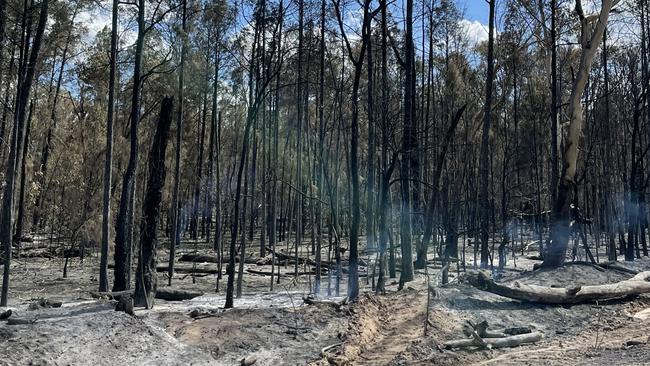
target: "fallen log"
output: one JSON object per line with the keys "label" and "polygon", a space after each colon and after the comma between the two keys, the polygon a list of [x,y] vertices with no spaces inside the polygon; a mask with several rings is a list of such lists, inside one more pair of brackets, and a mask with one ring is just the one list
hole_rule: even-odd
{"label": "fallen log", "polygon": [[[213,274],[218,274],[220,270],[212,268],[198,267],[195,268],[190,266],[174,266],[174,273],[193,274],[191,273],[198,274],[204,274],[208,275]],[[164,273],[168,272],[168,266],[166,265],[156,266],[156,272],[164,272]],[[108,264],[109,269],[113,269],[115,264]]]}
{"label": "fallen log", "polygon": [[7,325],[27,325],[36,323],[37,319],[35,318],[20,318],[12,317],[7,320]]}
{"label": "fallen log", "polygon": [[[220,258],[218,256],[201,254],[185,253],[180,256],[181,257],[177,260],[181,262],[214,263],[219,263],[221,258],[221,263],[228,263],[229,259],[227,256]],[[243,263],[250,264],[256,264],[258,259],[251,257],[246,257]],[[236,263],[239,263],[239,255],[236,258]]]}
{"label": "fallen log", "polygon": [[497,329],[489,329],[489,325],[487,321],[484,320],[476,324],[471,321],[467,321],[467,323],[463,330],[464,334],[469,337],[475,334],[482,338],[502,338],[514,335],[517,335],[531,333],[534,331],[530,327],[526,326],[511,327],[507,328]]}
{"label": "fallen log", "polygon": [[56,257],[56,255],[52,249],[48,248],[37,248],[35,249],[23,250],[20,254],[21,259],[22,258],[40,258],[51,259]]}
{"label": "fallen log", "polygon": [[[187,279],[186,278],[191,276],[195,278],[201,278],[209,276],[211,274],[201,274],[197,273],[191,274],[193,273],[188,273],[181,276],[179,276],[181,280]],[[165,275],[167,275],[166,273]]]}
{"label": "fallen log", "polygon": [[[281,262],[288,261],[289,264],[295,264],[296,259],[295,255],[289,255],[281,251],[273,251],[273,249],[267,246],[267,251],[276,255],[277,260]],[[315,267],[316,263],[313,259],[309,258],[298,257],[297,260],[300,265],[306,263]],[[321,260],[321,266],[325,267],[326,266],[332,266],[336,263],[324,260]]]}
{"label": "fallen log", "polygon": [[89,292],[91,296],[91,297],[99,299],[118,300],[123,296],[126,295],[132,296],[134,292],[134,290],[124,290],[126,291],[108,292],[103,292],[91,291]]}
{"label": "fallen log", "polygon": [[499,338],[481,338],[477,336],[470,338],[448,341],[444,343],[444,348],[449,349],[476,347],[498,348],[513,347],[525,344],[538,342],[543,338],[543,334],[539,332],[528,333]]}
{"label": "fallen log", "polygon": [[29,310],[36,310],[42,308],[59,308],[63,305],[62,301],[46,299],[47,298],[40,298],[31,303],[28,307]]}
{"label": "fallen log", "polygon": [[338,301],[328,300],[319,300],[314,298],[310,296],[306,297],[302,297],[305,304],[310,305],[326,305],[336,307],[334,308],[339,309],[344,305],[348,303],[348,298],[346,297],[343,299]]}
{"label": "fallen log", "polygon": [[263,265],[270,265],[272,264],[273,254],[270,254],[260,258],[256,261],[256,265],[262,266]]}
{"label": "fallen log", "polygon": [[24,248],[21,250],[20,257],[25,258],[42,258],[46,259],[61,258],[67,257],[72,258],[80,257],[81,251],[77,248],[70,248],[47,246],[49,247],[31,248]]}
{"label": "fallen log", "polygon": [[164,287],[157,289],[155,298],[170,301],[179,301],[192,299],[196,297],[202,296],[204,293],[200,291],[193,291],[174,289]]}
{"label": "fallen log", "polygon": [[[205,268],[196,267],[198,268],[186,267],[174,267],[174,273],[201,274],[219,274],[219,269]],[[168,272],[168,266],[157,266],[156,269],[157,272]]]}
{"label": "fallen log", "polygon": [[466,278],[467,282],[479,289],[517,300],[547,304],[570,304],[621,299],[646,293],[650,293],[650,271],[642,272],[627,280],[611,284],[579,286],[572,288],[560,288],[526,284],[516,281],[511,284],[496,283],[488,272],[481,271],[469,274]]}
{"label": "fallen log", "polygon": [[532,329],[530,327],[524,326],[520,326],[522,327],[512,327],[503,329],[487,330],[487,334],[495,334],[514,335],[518,335],[523,334],[532,333]]}
{"label": "fallen log", "polygon": [[[246,272],[256,275],[271,276],[272,272],[270,271],[256,270],[251,268],[247,268]],[[272,275],[277,276],[277,275],[286,276],[295,276],[295,272],[285,272],[281,273],[277,271]],[[307,275],[315,275],[316,271],[305,271],[301,272],[298,272],[298,276]],[[326,273],[326,270],[321,272]]]}
{"label": "fallen log", "polygon": [[94,304],[77,304],[79,305],[70,304],[71,306],[55,311],[47,311],[39,312],[35,314],[31,312],[25,312],[20,314],[14,313],[7,319],[7,325],[18,325],[31,324],[42,321],[67,319],[74,316],[78,316],[84,314],[91,314],[112,309],[116,306],[111,303],[99,302]]}
{"label": "fallen log", "polygon": [[[190,299],[201,296],[205,293],[198,291],[193,291],[173,289],[166,287],[161,287],[157,289],[155,297],[156,299],[160,299],[168,301],[180,301]],[[125,290],[127,291],[113,292],[97,292],[91,291],[90,295],[94,298],[114,300],[119,300],[125,296],[133,296],[134,290]]]}

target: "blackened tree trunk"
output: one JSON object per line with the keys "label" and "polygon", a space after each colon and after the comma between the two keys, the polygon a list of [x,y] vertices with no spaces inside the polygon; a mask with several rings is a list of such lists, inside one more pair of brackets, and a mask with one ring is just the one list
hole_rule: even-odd
{"label": "blackened tree trunk", "polygon": [[4,45],[4,41],[6,22],[7,17],[6,16],[6,0],[0,0],[0,45]]}
{"label": "blackened tree trunk", "polygon": [[69,28],[61,58],[56,86],[50,112],[50,125],[47,131],[45,139],[39,168],[40,172],[39,177],[40,182],[43,187],[38,192],[34,206],[32,222],[34,227],[38,227],[42,225],[41,218],[41,208],[46,191],[45,183],[48,170],[49,158],[52,152],[54,132],[58,124],[57,115],[57,108],[65,70],[68,59],[68,53],[73,36],[74,24],[79,8],[80,7],[76,6],[72,15]]}
{"label": "blackened tree trunk", "polygon": [[117,49],[117,24],[118,18],[119,0],[113,0],[112,11],[111,46],[110,54],[107,117],[106,142],[103,188],[102,234],[100,261],[99,286],[99,291],[104,292],[108,291],[108,257],[110,234],[110,206],[111,194],[112,172],[113,146],[113,125],[116,71]]}
{"label": "blackened tree trunk", "polygon": [[426,260],[426,253],[427,250],[433,236],[435,217],[434,217],[439,198],[439,185],[446,156],[449,146],[453,139],[457,127],[466,108],[466,105],[457,111],[455,116],[447,131],[441,147],[441,150],[437,158],[437,162],[435,168],[432,181],[432,186],[433,190],[425,212],[425,221],[424,234],[422,240],[422,247],[417,249],[419,254],[421,250],[426,252],[417,257],[423,256]]}
{"label": "blackened tree trunk", "polygon": [[445,182],[445,216],[444,221],[446,233],[445,242],[445,246],[443,258],[443,264],[442,283],[444,284],[448,283],[448,273],[451,266],[450,259],[458,257],[458,241],[457,214],[459,206],[457,202],[452,202],[453,198],[451,197],[450,182]]}
{"label": "blackened tree trunk", "polygon": [[375,241],[375,197],[376,193],[375,184],[375,176],[376,172],[375,168],[376,148],[376,132],[374,113],[374,75],[372,45],[372,39],[369,38],[367,49],[367,108],[368,130],[367,184],[366,195],[366,227],[367,249],[374,250],[376,246]]}
{"label": "blackened tree trunk", "polygon": [[[0,0],[0,49],[5,50],[4,45],[5,39],[6,19],[7,21],[6,10],[7,0]],[[0,85],[1,87],[5,81],[7,86],[6,91],[9,91],[9,83],[5,79],[10,79],[11,71],[11,66],[7,70],[7,75],[3,74],[0,69]],[[5,121],[3,117],[2,126],[2,131],[0,131],[0,138],[4,139],[4,125]],[[3,63],[4,57],[4,52],[0,52],[0,65],[4,64]],[[11,50],[11,60],[13,61],[14,50],[14,46],[12,46]],[[6,95],[10,94],[6,92]]]}
{"label": "blackened tree trunk", "polygon": [[400,180],[402,200],[400,223],[400,231],[402,262],[402,272],[400,278],[400,287],[413,279],[412,240],[412,216],[415,208],[411,206],[416,200],[411,200],[410,183],[413,172],[413,160],[417,154],[416,118],[415,113],[415,55],[413,37],[413,0],[407,0],[406,9],[405,56],[404,113],[403,127],[402,156],[400,167],[401,182]]}
{"label": "blackened tree trunk", "polygon": [[337,19],[341,33],[344,39],[348,54],[354,66],[353,86],[351,100],[352,105],[351,128],[350,161],[350,171],[352,197],[351,198],[351,218],[349,238],[349,268],[348,291],[348,298],[352,301],[357,299],[359,290],[358,279],[358,240],[360,221],[360,201],[358,156],[359,134],[359,107],[358,102],[359,88],[362,71],[363,62],[370,34],[371,15],[370,8],[371,0],[364,0],[363,5],[362,40],[359,53],[358,58],[354,56],[354,52],[346,34],[340,9],[340,2],[335,0],[335,8]]}
{"label": "blackened tree trunk", "polygon": [[494,50],[495,14],[496,0],[490,0],[489,37],[488,45],[487,66],[486,96],[484,110],[484,119],[483,123],[479,165],[479,192],[480,222],[481,268],[487,268],[489,256],[488,239],[489,239],[490,207],[488,194],[489,150],[489,135],[491,126],[493,94],[494,68]]}
{"label": "blackened tree trunk", "polygon": [[158,245],[157,226],[160,214],[160,204],[166,175],[165,162],[165,157],[173,109],[173,98],[165,97],[162,102],[159,121],[149,155],[148,168],[148,177],[146,193],[143,203],[143,216],[140,233],[140,252],[136,276],[134,305],[149,308],[153,307],[157,284],[157,249]]}
{"label": "blackened tree trunk", "polygon": [[[1,66],[4,60],[4,52],[0,52],[0,87],[6,84],[4,102],[1,125],[0,126],[0,139],[5,142],[5,137],[6,115],[9,108],[8,103],[9,97],[10,83],[14,62],[16,45],[12,42],[10,54],[11,54],[9,65],[5,74],[2,73]],[[10,48],[5,48],[5,40],[7,16],[6,11],[7,0],[0,0],[0,49],[5,50]],[[0,157],[4,157],[4,146],[0,148]]]}
{"label": "blackened tree trunk", "polygon": [[7,306],[11,258],[13,213],[14,191],[16,172],[16,165],[18,161],[18,140],[23,138],[23,133],[26,116],[26,109],[30,94],[32,85],[36,71],[36,66],[47,21],[48,13],[49,0],[42,0],[40,7],[39,20],[31,51],[25,73],[18,92],[17,102],[15,114],[14,125],[11,138],[9,154],[5,169],[5,190],[2,203],[0,222],[0,243],[4,249],[4,257],[3,284],[0,299],[0,306]]}
{"label": "blackened tree trunk", "polygon": [[551,0],[550,6],[551,8],[551,27],[550,31],[551,63],[551,104],[550,108],[551,116],[551,180],[550,184],[551,194],[551,206],[554,205],[557,199],[557,186],[559,178],[558,149],[558,89],[557,66],[557,26],[556,24],[557,0]]}
{"label": "blackened tree trunk", "polygon": [[[219,272],[217,277],[217,281],[221,278],[222,274],[221,274],[223,246],[222,239],[222,228],[223,226],[222,221],[223,213],[221,199],[221,182],[220,163],[221,133],[222,117],[221,112],[219,112],[217,121],[216,142],[216,175],[215,184],[216,188],[215,197],[216,202],[215,207],[216,215],[214,243],[213,247],[219,258]],[[218,284],[217,289],[218,291]]]}
{"label": "blackened tree trunk", "polygon": [[[255,91],[253,74],[256,66],[257,47],[259,32],[259,14],[256,14],[253,43],[251,53],[249,74],[248,78],[249,96],[249,102],[244,133],[242,140],[242,149],[240,153],[240,159],[237,174],[237,178],[233,212],[233,220],[231,228],[231,236],[229,258],[227,270],[228,277],[227,282],[225,309],[234,307],[235,273],[235,260],[237,253],[236,242],[239,230],[240,218],[240,205],[242,193],[242,182],[245,164],[248,157],[251,130],[257,115],[258,96],[265,91],[261,88]],[[244,252],[242,250],[240,259],[243,263]],[[255,13],[259,12],[258,8]]]}
{"label": "blackened tree trunk", "polygon": [[[277,224],[278,186],[279,145],[279,128],[280,86],[280,73],[276,73],[273,121],[273,151],[272,178],[273,180],[271,190],[270,225],[269,230],[269,240],[272,251],[275,253],[278,236]],[[283,16],[278,17],[277,34],[277,50],[280,55],[282,52],[282,40]],[[273,290],[275,270],[275,255],[272,255],[272,265],[270,283],[270,290]],[[278,13],[284,16],[283,0],[280,0],[278,7]]]}
{"label": "blackened tree trunk", "polygon": [[[607,233],[608,251],[608,259],[611,261],[617,261],[617,251],[615,237],[615,220],[613,212],[613,204],[611,182],[611,170],[603,163],[603,176],[605,188],[605,193],[603,196],[604,213]],[[612,137],[610,133],[610,111],[609,107],[610,103],[609,88],[608,51],[607,44],[607,32],[603,32],[603,48],[602,57],[603,73],[604,95],[604,111],[603,122],[604,126],[603,130],[605,138],[603,156],[606,161],[612,157],[612,144],[611,146]]]}
{"label": "blackened tree trunk", "polygon": [[[324,99],[325,93],[324,89],[325,79],[325,52],[326,48],[325,43],[325,25],[326,13],[325,0],[321,0],[320,29],[319,81],[318,103],[319,101],[318,111],[319,123],[317,169],[316,175],[317,179],[319,198],[322,198],[324,188],[323,171],[325,167],[324,160],[324,145],[325,131],[324,108]],[[318,226],[318,236],[316,246],[315,260],[316,262],[314,284],[314,292],[317,296],[320,295],[321,283],[321,260],[323,219],[322,214],[323,206],[319,199],[316,210],[316,223]]]}
{"label": "blackened tree trunk", "polygon": [[302,137],[303,115],[303,74],[303,54],[304,42],[303,38],[304,18],[304,0],[298,0],[299,14],[298,36],[297,85],[296,97],[297,109],[297,126],[296,149],[296,180],[297,192],[296,229],[295,260],[295,264],[294,269],[296,278],[298,276],[299,268],[298,254],[300,245],[302,244],[302,236],[303,232],[302,228],[303,208],[303,197],[301,193],[303,189],[302,184]]}
{"label": "blackened tree trunk", "polygon": [[179,104],[177,112],[176,127],[176,147],[175,156],[174,183],[172,195],[172,216],[171,221],[172,229],[171,233],[169,261],[168,268],[168,285],[171,285],[174,271],[174,264],[176,247],[180,245],[179,218],[179,194],[181,174],[181,154],[182,132],[184,105],[184,77],[185,61],[187,49],[186,41],[187,23],[187,0],[182,0],[182,28],[183,34],[182,39],[179,72],[178,92],[179,98]]}
{"label": "blackened tree trunk", "polygon": [[388,103],[389,99],[388,88],[388,71],[387,52],[388,44],[387,39],[388,35],[387,18],[387,0],[381,0],[380,4],[381,10],[381,89],[382,93],[381,114],[381,171],[379,202],[379,220],[378,225],[379,231],[379,270],[376,293],[385,293],[385,282],[387,262],[387,248],[389,243],[390,229],[389,225],[390,217],[389,204],[390,186],[389,184],[395,164],[395,158],[389,168],[388,157],[389,142],[388,109]]}
{"label": "blackened tree trunk", "polygon": [[255,202],[255,192],[257,168],[257,161],[259,146],[259,142],[256,131],[254,131],[253,138],[252,158],[251,163],[251,169],[250,178],[251,182],[250,186],[251,188],[249,193],[250,197],[250,222],[248,235],[249,241],[253,242],[254,229],[256,221],[257,215],[257,210]]}
{"label": "blackened tree trunk", "polygon": [[[5,135],[9,111],[14,102],[15,94],[10,92],[11,88],[11,82],[13,79],[13,77],[9,77],[4,79],[4,87],[5,93],[3,103],[2,114],[0,118],[0,139],[5,142]],[[15,43],[12,43],[11,50],[11,55],[7,71],[10,75],[11,74],[15,73],[16,57],[16,53],[17,47]],[[0,161],[4,160],[5,153],[6,149],[6,145],[4,143],[0,148]],[[13,32],[17,35],[17,30]],[[17,25],[15,28],[17,29]]]}
{"label": "blackened tree trunk", "polygon": [[[246,210],[249,193],[249,183],[250,175],[246,174],[244,177],[243,188],[243,200],[241,218],[241,239],[238,251],[240,254],[237,273],[236,296],[237,298],[241,298],[243,289],[244,260],[246,253],[247,236],[246,235]],[[244,172],[248,172],[249,162],[248,151],[246,154],[246,160],[244,166]]]}
{"label": "blackened tree trunk", "polygon": [[123,178],[119,209],[116,224],[115,251],[114,258],[115,262],[113,291],[123,291],[131,288],[132,236],[134,211],[133,213],[135,182],[135,176],[137,168],[138,148],[138,128],[140,117],[140,96],[142,79],[141,70],[145,30],[145,0],[138,0],[138,11],[137,15],[138,33],[136,43],[130,117],[130,149],[129,162]]}
{"label": "blackened tree trunk", "polygon": [[29,102],[29,109],[25,126],[25,130],[21,144],[23,148],[18,152],[22,155],[18,164],[21,170],[20,175],[19,201],[18,204],[18,213],[15,230],[14,239],[16,244],[20,244],[19,238],[21,237],[24,225],[23,221],[24,217],[24,209],[23,205],[24,201],[24,195],[25,183],[24,179],[25,175],[25,171],[26,159],[28,155],[28,146],[30,139],[30,132],[34,110],[37,102],[36,98],[32,98]]}
{"label": "blackened tree trunk", "polygon": [[[217,100],[218,92],[219,62],[219,50],[218,46],[215,46],[214,63],[214,76],[212,88],[212,109],[210,125],[209,150],[208,169],[209,167],[208,176],[209,185],[207,191],[207,213],[208,243],[210,240],[210,235],[212,227],[213,208],[214,200],[219,200],[219,197],[215,195],[215,188],[219,182],[215,182],[215,161],[218,163],[218,159],[215,159],[215,152],[218,156],[218,148],[214,148],[218,141],[218,136],[217,121],[219,113]],[[213,250],[219,252],[217,238],[213,242]],[[220,218],[220,212],[216,210],[216,217]],[[219,229],[215,227],[215,236]]]}
{"label": "blackened tree trunk", "polygon": [[26,124],[26,130],[24,138],[21,163],[19,196],[18,207],[18,211],[15,228],[14,241],[17,246],[17,257],[20,257],[21,240],[23,231],[25,211],[24,203],[25,197],[26,171],[26,161],[30,136],[30,130],[32,118],[34,110],[34,103],[33,99],[30,103],[29,111]]}
{"label": "blackened tree trunk", "polygon": [[633,261],[635,258],[635,248],[639,258],[638,238],[639,212],[639,204],[642,193],[641,188],[643,177],[640,171],[642,160],[640,149],[640,133],[641,113],[640,104],[642,101],[639,97],[639,91],[634,79],[634,73],[630,77],[630,82],[631,96],[634,101],[634,108],[632,120],[632,125],[630,151],[630,159],[631,157],[629,180],[629,201],[625,202],[628,226],[627,245],[625,251],[625,261]]}
{"label": "blackened tree trunk", "polygon": [[203,166],[203,157],[205,134],[207,119],[207,94],[204,94],[203,111],[201,122],[201,127],[199,136],[196,175],[194,190],[193,205],[193,209],[191,223],[191,238],[195,241],[198,237],[198,223],[200,211],[200,197],[202,184]]}

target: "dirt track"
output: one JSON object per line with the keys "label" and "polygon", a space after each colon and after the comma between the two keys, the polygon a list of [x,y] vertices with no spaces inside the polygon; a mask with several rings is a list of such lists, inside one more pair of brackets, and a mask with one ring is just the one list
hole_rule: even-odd
{"label": "dirt track", "polygon": [[[523,303],[478,290],[468,285],[462,284],[438,289],[430,307],[428,335],[424,336],[424,327],[427,295],[423,277],[409,284],[410,289],[383,297],[368,296],[359,302],[360,314],[353,314],[347,340],[340,351],[330,356],[329,360],[339,364],[375,365],[379,364],[400,365],[430,364],[451,365],[467,364],[496,365],[610,365],[650,365],[650,339],[648,335],[650,317],[640,311],[650,312],[650,296],[642,296],[636,299],[598,304],[585,304],[568,307]],[[512,348],[489,350],[443,350],[441,346],[444,341],[465,337],[461,331],[466,320],[476,321],[487,320],[492,327],[497,328],[527,325],[544,333],[544,339],[540,343]],[[558,286],[568,284],[590,284],[614,282],[630,276],[619,272],[599,271],[589,266],[570,265],[557,271],[532,272],[511,275],[510,279],[538,284],[553,283]]]}

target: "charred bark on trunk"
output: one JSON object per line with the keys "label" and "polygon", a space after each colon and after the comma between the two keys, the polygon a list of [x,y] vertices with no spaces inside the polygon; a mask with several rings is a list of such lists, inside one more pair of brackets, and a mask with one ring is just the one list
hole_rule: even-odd
{"label": "charred bark on trunk", "polygon": [[153,307],[154,299],[157,288],[157,272],[156,274],[158,241],[157,232],[157,226],[160,214],[160,204],[166,175],[165,162],[166,151],[173,110],[173,98],[165,97],[162,102],[160,115],[158,124],[149,155],[149,160],[147,188],[143,204],[143,218],[141,224],[140,256],[136,274],[134,305],[149,308]]}

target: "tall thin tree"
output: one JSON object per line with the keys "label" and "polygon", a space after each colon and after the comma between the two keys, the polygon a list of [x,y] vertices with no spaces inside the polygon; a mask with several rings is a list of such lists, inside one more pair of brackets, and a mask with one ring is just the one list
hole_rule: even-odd
{"label": "tall thin tree", "polygon": [[107,110],[106,141],[106,146],[104,170],[103,193],[102,228],[102,236],[100,260],[99,287],[99,291],[108,291],[108,257],[110,234],[110,210],[112,171],[113,147],[113,128],[116,75],[117,49],[117,33],[119,5],[119,0],[113,0],[112,8],[111,39],[109,69],[108,100]]}
{"label": "tall thin tree", "polygon": [[179,214],[179,195],[181,175],[181,154],[182,132],[184,113],[184,84],[185,62],[187,50],[187,0],[182,0],[182,12],[181,16],[182,28],[178,86],[178,106],[176,120],[176,138],[175,143],[176,147],[175,154],[174,182],[172,196],[172,203],[171,236],[169,252],[168,277],[168,284],[171,285],[174,271],[175,253],[176,247],[180,245]]}
{"label": "tall thin tree", "polygon": [[140,109],[142,76],[141,71],[145,32],[145,0],[138,0],[137,7],[137,26],[138,30],[135,51],[133,77],[133,86],[131,98],[130,121],[130,148],[129,161],[123,179],[120,202],[116,224],[115,251],[114,256],[115,262],[113,291],[123,291],[131,288],[131,275],[132,251],[133,247],[132,238],[134,215],[133,209],[134,205],[135,181],[138,161],[138,129],[140,118]]}
{"label": "tall thin tree", "polygon": [[496,0],[490,0],[489,5],[489,35],[487,61],[486,88],[486,96],[484,108],[484,117],[482,129],[482,133],[479,162],[479,200],[480,214],[481,268],[487,267],[489,258],[489,250],[488,246],[489,234],[490,214],[489,189],[488,191],[489,179],[488,171],[489,169],[489,140],[492,117],[494,70],[495,16]]}
{"label": "tall thin tree", "polygon": [[18,140],[23,138],[27,104],[31,91],[32,85],[36,71],[37,62],[48,17],[49,0],[42,0],[40,7],[39,19],[24,76],[18,75],[23,79],[18,90],[16,110],[14,116],[14,124],[11,137],[9,158],[6,163],[5,172],[5,188],[0,215],[0,243],[4,249],[4,262],[2,291],[0,297],[0,306],[7,306],[11,260],[14,189],[16,178],[16,170],[19,157],[18,150]]}
{"label": "tall thin tree", "polygon": [[360,201],[358,157],[359,143],[359,110],[358,99],[360,83],[365,54],[370,33],[371,13],[370,8],[371,0],[364,0],[362,5],[363,19],[361,26],[362,35],[360,49],[356,57],[346,33],[341,12],[341,5],[339,0],[334,0],[336,16],[349,58],[354,66],[353,83],[351,100],[352,108],[351,125],[350,152],[349,156],[350,166],[349,170],[352,190],[351,201],[351,219],[349,237],[349,263],[348,296],[349,300],[356,300],[359,292],[358,277],[358,241],[360,222]]}

